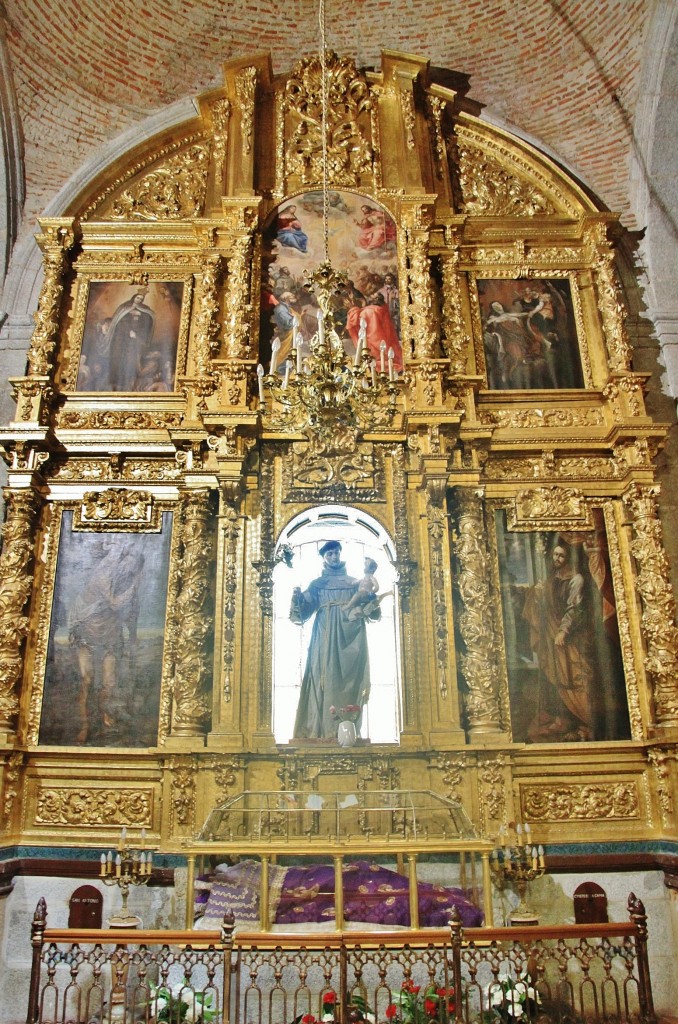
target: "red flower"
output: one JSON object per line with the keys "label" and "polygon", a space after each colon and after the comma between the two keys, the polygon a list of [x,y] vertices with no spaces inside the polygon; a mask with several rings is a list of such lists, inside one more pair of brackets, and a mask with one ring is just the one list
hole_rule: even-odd
{"label": "red flower", "polygon": [[330,990],[323,995],[323,1005],[334,1005],[336,1002],[336,994],[334,991]]}
{"label": "red flower", "polygon": [[438,998],[426,998],[424,1002],[424,1009],[427,1014],[432,1017],[437,1014],[438,1006]]}
{"label": "red flower", "polygon": [[301,1020],[301,1024],[317,1024],[316,1019],[313,1014],[309,1013],[302,1016]]}
{"label": "red flower", "polygon": [[398,1012],[397,1006],[393,1002],[386,1008],[385,1015],[387,1019],[392,1019],[396,1017]]}
{"label": "red flower", "polygon": [[414,985],[411,979],[407,979],[402,983],[401,987],[403,992],[409,992],[407,993],[417,994],[420,990],[420,986]]}

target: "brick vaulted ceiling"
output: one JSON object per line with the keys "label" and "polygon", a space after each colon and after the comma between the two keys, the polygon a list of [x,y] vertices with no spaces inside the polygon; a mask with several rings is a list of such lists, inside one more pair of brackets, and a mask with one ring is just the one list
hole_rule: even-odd
{"label": "brick vaulted ceiling", "polygon": [[[629,191],[629,171],[634,144],[633,119],[641,87],[641,69],[648,27],[660,0],[354,0],[351,4],[327,0],[329,44],[366,67],[378,65],[381,48],[404,50],[471,77],[470,97],[485,105],[484,115],[514,128],[546,148],[582,178],[609,208],[622,212],[626,225],[636,228]],[[317,5],[315,0],[131,0],[5,0],[6,31],[24,142],[26,197],[24,230],[32,230],[35,218],[95,150],[161,108],[221,83],[221,65],[227,59],[263,50],[272,53],[274,73],[288,70],[298,57],[317,50]]]}

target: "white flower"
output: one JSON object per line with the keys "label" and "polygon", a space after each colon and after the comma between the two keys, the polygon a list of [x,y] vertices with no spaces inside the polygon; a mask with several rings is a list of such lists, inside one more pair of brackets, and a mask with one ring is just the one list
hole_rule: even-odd
{"label": "white flower", "polygon": [[157,996],[149,1001],[150,1012],[152,1016],[157,1016],[167,1007],[168,1003],[167,999],[161,996]]}
{"label": "white flower", "polygon": [[493,986],[491,992],[491,1006],[500,1006],[504,999],[504,993],[502,987]]}
{"label": "white flower", "polygon": [[201,1017],[202,1013],[202,1007],[196,1001],[192,1001],[188,1006],[183,1016],[183,1021],[187,1024],[195,1024],[195,1021]]}
{"label": "white flower", "polygon": [[182,998],[185,1002],[190,994],[189,990],[187,988],[185,981],[172,986],[171,993],[173,999],[177,999]]}
{"label": "white flower", "polygon": [[334,1019],[334,1015],[330,1012],[331,1013],[326,1013],[322,1015],[321,1019],[323,1022],[327,1022],[335,1020]]}

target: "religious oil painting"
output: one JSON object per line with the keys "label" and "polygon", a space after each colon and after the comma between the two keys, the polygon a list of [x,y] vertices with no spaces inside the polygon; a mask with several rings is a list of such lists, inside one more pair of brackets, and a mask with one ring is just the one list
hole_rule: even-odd
{"label": "religious oil painting", "polygon": [[174,391],[184,283],[175,281],[154,282],[142,286],[121,282],[91,282],[89,289],[76,385],[77,391],[152,393]]}
{"label": "religious oil painting", "polygon": [[161,532],[144,534],[73,532],[73,514],[69,509],[63,513],[50,625],[39,737],[40,744],[115,747],[153,747],[157,741],[172,515],[163,512]]}
{"label": "religious oil painting", "polygon": [[[328,196],[328,240],[330,260],[335,268],[348,274],[346,283],[334,296],[334,327],[349,355],[355,354],[362,320],[364,324],[366,349],[380,369],[391,351],[394,373],[402,371],[400,300],[397,266],[396,224],[390,214],[370,198],[346,191],[332,190]],[[305,277],[324,260],[323,195],[318,191],[299,195],[279,205],[264,231],[264,259],[262,276],[260,350],[264,363],[270,359],[272,348],[277,340],[277,366],[281,372],[292,351],[295,332],[299,340],[302,358],[310,355],[309,342],[317,331],[318,306],[315,296],[305,286]]]}
{"label": "religious oil painting", "polygon": [[578,532],[514,532],[507,530],[505,512],[498,512],[496,520],[513,739],[528,743],[618,740],[631,738],[615,598],[602,511],[594,509],[593,530]]}
{"label": "religious oil painting", "polygon": [[477,280],[488,388],[495,390],[582,388],[584,384],[570,282],[562,279],[531,279],[509,280]]}

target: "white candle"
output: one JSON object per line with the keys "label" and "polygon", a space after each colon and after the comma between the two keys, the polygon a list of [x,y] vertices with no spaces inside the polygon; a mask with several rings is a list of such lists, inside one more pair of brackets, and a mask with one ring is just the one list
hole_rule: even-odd
{"label": "white candle", "polygon": [[370,365],[372,386],[376,388],[376,382],[377,384],[376,375],[376,364],[375,360],[372,360]]}
{"label": "white candle", "polygon": [[539,867],[543,868],[545,867],[544,850],[543,846],[539,844],[538,853],[539,863]]}
{"label": "white candle", "polygon": [[387,349],[386,342],[382,340],[379,347],[380,349],[380,371],[383,375],[385,373],[385,369],[386,347]]}
{"label": "white candle", "polygon": [[394,371],[394,350],[391,346],[388,350],[388,369],[389,381],[393,382],[395,374]]}
{"label": "white candle", "polygon": [[298,336],[297,340],[296,351],[296,370],[297,374],[302,374],[302,357],[301,344],[301,340]]}
{"label": "white candle", "polygon": [[318,309],[317,313],[318,329],[318,336],[321,346],[324,342],[325,336],[324,320],[324,316],[322,310]]}
{"label": "white candle", "polygon": [[103,878],[106,874],[106,866],[107,860],[106,856],[103,852],[100,857],[100,874]]}
{"label": "white candle", "polygon": [[360,363],[362,353],[363,341],[361,334],[359,333],[354,360],[354,366],[357,367],[361,364]]}
{"label": "white candle", "polygon": [[258,388],[259,396],[259,400],[261,405],[265,405],[264,386],[264,368],[260,363],[257,367]]}
{"label": "white candle", "polygon": [[291,368],[291,364],[289,360],[286,360],[284,366],[283,389],[287,389],[289,381],[290,374]]}
{"label": "white candle", "polygon": [[278,355],[280,348],[280,341],[278,338],[274,338],[272,345],[272,353],[270,365],[270,374],[273,375],[276,371],[277,367]]}
{"label": "white candle", "polygon": [[121,865],[122,863],[120,854],[117,853],[115,861],[115,871],[116,877],[121,877]]}
{"label": "white candle", "polygon": [[152,851],[149,851],[147,856],[146,867],[146,872],[149,876],[151,874],[153,863],[153,858]]}

